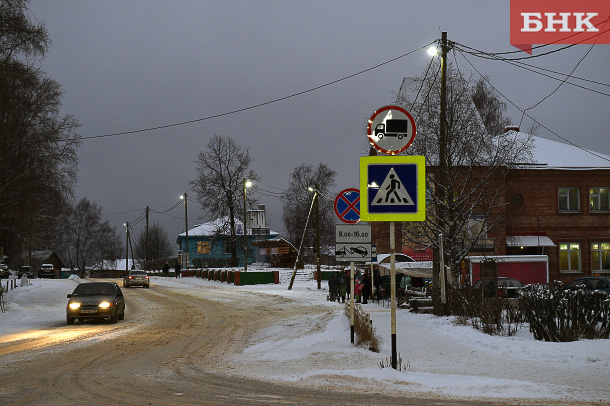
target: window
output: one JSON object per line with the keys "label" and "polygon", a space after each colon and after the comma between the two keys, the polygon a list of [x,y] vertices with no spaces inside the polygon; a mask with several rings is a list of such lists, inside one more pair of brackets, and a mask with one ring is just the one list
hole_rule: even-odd
{"label": "window", "polygon": [[596,242],[591,244],[591,250],[592,272],[610,272],[610,242]]}
{"label": "window", "polygon": [[210,254],[211,251],[210,246],[210,242],[208,241],[198,241],[197,244],[197,253],[200,254]]}
{"label": "window", "polygon": [[576,212],[580,211],[579,188],[573,187],[560,187],[559,190],[559,211],[565,211]]}
{"label": "window", "polygon": [[589,194],[590,208],[591,211],[610,211],[610,198],[609,187],[592,187]]}
{"label": "window", "polygon": [[581,250],[580,243],[571,242],[569,243],[560,243],[560,272],[579,272],[581,269]]}

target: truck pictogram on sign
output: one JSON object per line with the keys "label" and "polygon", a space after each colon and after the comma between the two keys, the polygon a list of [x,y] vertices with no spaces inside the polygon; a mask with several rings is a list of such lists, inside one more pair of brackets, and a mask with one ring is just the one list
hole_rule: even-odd
{"label": "truck pictogram on sign", "polygon": [[383,139],[385,137],[396,137],[400,140],[407,136],[409,131],[409,120],[401,119],[387,119],[384,123],[378,124],[375,129],[375,136],[377,136],[379,140]]}

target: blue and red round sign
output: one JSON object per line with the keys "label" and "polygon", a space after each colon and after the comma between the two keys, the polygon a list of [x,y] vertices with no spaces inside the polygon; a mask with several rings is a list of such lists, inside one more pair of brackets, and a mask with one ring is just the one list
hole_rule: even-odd
{"label": "blue and red round sign", "polygon": [[359,189],[351,188],[342,191],[336,197],[334,205],[335,212],[341,221],[352,224],[360,222],[360,193]]}

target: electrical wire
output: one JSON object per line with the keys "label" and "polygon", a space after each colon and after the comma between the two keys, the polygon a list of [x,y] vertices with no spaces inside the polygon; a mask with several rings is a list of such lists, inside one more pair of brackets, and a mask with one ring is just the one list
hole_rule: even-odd
{"label": "electrical wire", "polygon": [[464,53],[459,50],[460,54],[464,59],[474,70],[483,80],[499,94],[509,103],[523,114],[529,118],[534,122],[554,135],[567,143],[588,153],[599,158],[610,162],[610,159],[592,151],[586,149],[578,145],[566,138],[560,135],[556,132],[552,130],[536,119],[528,114],[521,108],[514,103],[495,87],[491,83],[485,76],[481,74],[477,68],[467,59]]}
{"label": "electrical wire", "polygon": [[379,68],[419,51],[435,43],[432,42],[424,46],[401,55],[381,63],[357,72],[312,88],[285,96],[250,106],[233,110],[226,112],[177,123],[163,125],[136,130],[113,133],[91,136],[80,137],[80,140],[103,138],[139,133],[185,125],[221,117],[238,113],[258,108],[286,100],[292,98],[316,91],[321,89],[338,83]]}

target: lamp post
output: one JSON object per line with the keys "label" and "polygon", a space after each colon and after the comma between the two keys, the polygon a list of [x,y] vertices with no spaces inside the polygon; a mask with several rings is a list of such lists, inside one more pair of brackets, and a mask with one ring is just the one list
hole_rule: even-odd
{"label": "lamp post", "polygon": [[185,244],[186,260],[184,260],[185,255],[183,253],[183,266],[187,269],[188,269],[189,261],[189,256],[188,235],[188,219],[187,200],[188,196],[186,192],[181,196],[179,197],[184,200],[185,214]]}
{"label": "lamp post", "polygon": [[129,222],[124,223],[124,225],[126,228],[126,272],[130,271],[129,270]]}
{"label": "lamp post", "polygon": [[309,187],[308,190],[315,192],[313,199],[315,203],[316,215],[316,221],[315,225],[316,231],[316,239],[315,243],[316,247],[315,246],[316,252],[316,270],[317,288],[321,290],[321,280],[320,257],[320,252],[319,229],[319,222],[320,218],[319,211],[319,194],[318,189],[316,184],[316,188]]}
{"label": "lamp post", "polygon": [[243,181],[243,206],[244,228],[244,271],[247,271],[248,260],[248,256],[247,239],[248,239],[247,232],[247,205],[246,192],[248,188],[252,186],[252,182],[244,178]]}

